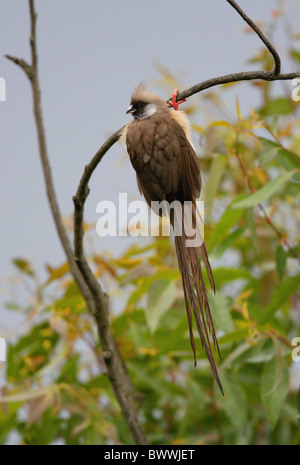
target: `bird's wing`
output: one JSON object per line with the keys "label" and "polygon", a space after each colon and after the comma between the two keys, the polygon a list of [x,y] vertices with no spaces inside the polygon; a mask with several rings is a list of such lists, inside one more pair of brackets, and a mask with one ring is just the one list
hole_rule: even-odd
{"label": "bird's wing", "polygon": [[129,126],[127,134],[127,147],[133,166],[136,169],[139,188],[144,195],[147,202],[150,206],[151,201],[159,201],[166,200],[170,202],[174,200],[178,200],[182,202],[194,200],[199,196],[201,188],[201,183],[199,163],[197,157],[182,128],[177,122],[170,118],[164,119],[136,123]]}

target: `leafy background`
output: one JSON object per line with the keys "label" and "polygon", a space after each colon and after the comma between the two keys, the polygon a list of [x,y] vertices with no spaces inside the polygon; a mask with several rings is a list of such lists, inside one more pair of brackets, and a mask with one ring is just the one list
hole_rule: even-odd
{"label": "leafy background", "polygon": [[[112,303],[111,328],[140,397],[137,402],[143,427],[151,444],[299,444],[300,367],[292,359],[292,339],[299,335],[300,306],[299,302],[300,164],[300,137],[299,104],[291,99],[291,86],[276,87],[269,82],[252,82],[261,98],[259,108],[249,108],[248,114],[242,115],[237,98],[235,115],[230,114],[224,103],[228,86],[206,92],[192,105],[187,102],[185,108],[192,122],[193,134],[200,160],[204,187],[202,197],[205,202],[205,237],[216,283],[217,294],[210,293],[210,301],[222,355],[218,366],[226,398],[219,395],[198,340],[198,367],[194,368],[180,277],[172,243],[165,237],[139,238],[119,257],[95,253],[95,225],[86,225],[87,251],[93,270],[108,292]],[[23,314],[22,330],[10,337],[7,360],[0,368],[6,382],[1,390],[0,419],[0,440],[2,444],[14,442],[26,444],[133,444],[106,376],[95,328],[84,301],[70,276],[67,263],[47,267],[48,279],[42,279],[26,258],[14,258],[17,275],[11,278],[19,290],[6,305],[11,311]],[[169,96],[174,87],[185,87],[160,65],[161,81]],[[268,70],[273,65],[267,52],[261,51],[251,61]],[[289,55],[294,67],[300,69],[300,51],[292,49]],[[199,119],[205,113],[205,122]]]}

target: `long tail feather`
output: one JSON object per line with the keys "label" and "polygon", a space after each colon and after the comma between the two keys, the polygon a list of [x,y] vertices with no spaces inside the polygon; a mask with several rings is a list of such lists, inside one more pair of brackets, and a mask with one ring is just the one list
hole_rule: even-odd
{"label": "long tail feather", "polygon": [[[177,257],[182,280],[188,320],[190,339],[196,367],[196,350],[192,325],[192,316],[193,314],[202,345],[206,353],[213,374],[222,394],[224,394],[217,370],[211,346],[210,335],[220,356],[220,353],[210,310],[206,286],[204,281],[200,259],[200,255],[208,275],[211,286],[214,292],[215,288],[212,272],[208,258],[205,244],[201,240],[201,245],[195,246],[187,246],[188,240],[183,223],[186,221],[186,215],[178,212],[178,208],[174,216],[171,220],[174,232],[181,222],[183,226],[180,234],[174,236]],[[193,215],[197,210],[193,204]],[[185,208],[181,205],[181,209]]]}

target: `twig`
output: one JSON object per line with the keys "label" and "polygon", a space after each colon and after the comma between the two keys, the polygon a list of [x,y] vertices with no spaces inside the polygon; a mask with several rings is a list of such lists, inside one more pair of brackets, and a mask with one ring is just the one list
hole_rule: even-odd
{"label": "twig", "polygon": [[276,76],[280,74],[281,66],[281,61],[279,55],[274,47],[269,41],[260,29],[246,14],[234,0],[227,0],[227,1],[239,14],[251,28],[259,37],[268,49],[272,55],[274,60],[275,65],[273,73]]}
{"label": "twig", "polygon": [[257,70],[259,71],[253,71],[234,73],[229,74],[214,78],[212,78],[197,84],[177,94],[176,101],[185,99],[197,93],[215,86],[221,85],[229,83],[236,82],[251,80],[262,80],[267,81],[288,80],[293,79],[296,77],[300,77],[300,73],[296,72],[276,75],[271,71]]}
{"label": "twig", "polygon": [[99,312],[103,309],[105,314],[107,311],[107,301],[100,285],[89,267],[84,255],[83,245],[84,229],[83,225],[84,221],[84,205],[89,193],[88,183],[93,172],[105,154],[113,144],[117,141],[121,134],[123,128],[122,128],[110,137],[97,152],[88,165],[86,165],[75,196],[73,196],[74,208],[74,256],[73,258],[77,264],[84,278],[85,283],[92,294],[95,302],[96,302],[97,312]]}
{"label": "twig", "polygon": [[226,0],[240,15],[262,41],[268,49],[273,57],[275,66],[273,71],[264,71],[264,70],[234,73],[210,79],[201,83],[195,85],[177,94],[176,100],[183,100],[194,94],[212,87],[228,83],[249,80],[263,80],[267,81],[284,80],[294,79],[296,77],[300,77],[300,72],[281,74],[281,62],[280,57],[273,45],[269,41],[258,26],[251,20],[234,0]]}

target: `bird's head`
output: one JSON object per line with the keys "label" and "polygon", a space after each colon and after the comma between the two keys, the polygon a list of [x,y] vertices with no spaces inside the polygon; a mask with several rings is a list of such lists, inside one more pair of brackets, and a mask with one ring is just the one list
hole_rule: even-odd
{"label": "bird's head", "polygon": [[138,87],[134,91],[132,96],[130,105],[126,113],[132,114],[135,120],[143,120],[148,118],[155,114],[159,110],[165,109],[168,110],[168,106],[165,101],[155,94],[148,91],[143,83],[140,83]]}

